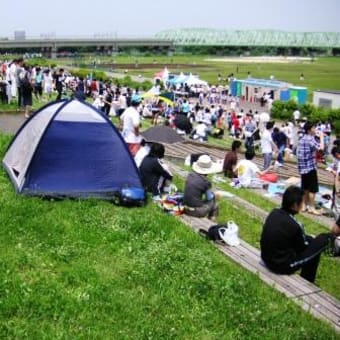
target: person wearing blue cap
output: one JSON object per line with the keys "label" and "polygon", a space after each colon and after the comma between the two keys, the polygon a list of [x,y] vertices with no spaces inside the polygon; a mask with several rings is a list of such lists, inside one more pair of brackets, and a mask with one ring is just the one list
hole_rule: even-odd
{"label": "person wearing blue cap", "polygon": [[140,126],[140,115],[137,109],[141,102],[141,97],[135,93],[131,98],[131,106],[124,111],[120,117],[120,128],[122,132],[123,137],[128,146],[130,152],[134,157],[139,150],[141,141],[142,141],[142,137],[139,130]]}

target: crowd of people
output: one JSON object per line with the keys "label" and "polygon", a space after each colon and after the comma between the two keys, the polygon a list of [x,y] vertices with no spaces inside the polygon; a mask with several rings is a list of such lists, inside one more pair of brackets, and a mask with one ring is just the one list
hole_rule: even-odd
{"label": "crowd of people", "polygon": [[[169,193],[173,175],[163,159],[165,150],[161,143],[148,143],[142,138],[140,129],[142,120],[150,118],[153,125],[162,123],[195,140],[207,141],[208,137],[223,138],[228,134],[234,139],[231,150],[227,153],[223,162],[214,162],[209,155],[199,155],[192,163],[193,172],[186,179],[183,198],[184,210],[188,215],[216,220],[219,209],[217,201],[219,194],[213,190],[208,175],[221,171],[237,185],[249,188],[263,188],[268,181],[266,176],[276,167],[282,167],[286,159],[295,155],[301,180],[301,187],[290,187],[284,192],[281,208],[272,210],[264,225],[261,240],[261,255],[267,266],[276,273],[289,274],[302,268],[301,275],[310,281],[314,281],[321,253],[340,231],[340,221],[338,217],[332,232],[313,237],[306,235],[302,226],[294,217],[302,210],[317,215],[321,213],[315,208],[315,195],[319,189],[317,173],[317,160],[323,160],[330,152],[331,123],[323,121],[316,125],[301,118],[299,112],[295,111],[290,121],[277,124],[272,121],[269,113],[253,109],[243,109],[239,98],[231,96],[227,90],[213,86],[201,91],[188,89],[186,96],[177,96],[172,105],[167,104],[162,98],[143,99],[139,90],[116,86],[98,79],[77,77],[70,75],[62,68],[53,70],[37,66],[28,67],[21,58],[0,66],[0,85],[1,101],[8,104],[17,99],[18,108],[24,107],[25,117],[29,117],[33,94],[40,101],[44,92],[50,99],[55,91],[55,100],[61,99],[65,89],[69,89],[74,97],[81,100],[89,98],[94,106],[104,114],[119,117],[119,129],[139,169],[143,185],[157,202],[163,194]],[[331,150],[335,163],[329,168],[334,176],[334,211],[339,217],[340,207],[339,201],[340,145],[335,143]],[[253,160],[258,147],[263,158],[262,170]],[[238,160],[242,146],[245,148],[244,159]]]}
{"label": "crowd of people", "polygon": [[60,79],[61,73],[47,68],[43,68],[39,66],[31,67],[26,64],[22,58],[7,62],[0,63],[0,91],[1,103],[6,104],[10,104],[16,100],[19,111],[23,108],[26,119],[29,117],[34,95],[38,101],[42,101],[42,95],[45,93],[48,99],[52,99],[52,91],[55,89],[58,93],[58,97],[62,89],[64,78]]}
{"label": "crowd of people", "polygon": [[[241,186],[251,188],[263,188],[268,181],[265,177],[273,169],[272,158],[273,153],[278,154],[276,163],[283,164],[285,150],[289,149],[289,156],[295,148],[298,169],[301,179],[301,187],[291,186],[286,189],[283,195],[281,208],[273,210],[266,219],[261,236],[261,255],[268,268],[277,274],[291,274],[301,269],[301,276],[314,283],[321,253],[333,245],[336,237],[340,235],[339,201],[340,151],[339,142],[335,142],[331,152],[334,158],[334,163],[331,168],[334,175],[334,211],[337,219],[331,232],[318,235],[314,237],[306,234],[302,225],[294,216],[303,211],[319,215],[320,213],[315,207],[315,195],[318,191],[317,166],[317,152],[325,149],[324,134],[330,127],[325,124],[314,124],[308,121],[302,121],[301,125],[295,126],[291,123],[277,127],[266,116],[264,120],[255,121],[252,112],[248,112],[242,115],[244,140],[238,138],[233,141],[231,151],[227,152],[223,163],[214,162],[209,155],[192,155],[192,171],[186,178],[183,197],[184,211],[188,215],[196,217],[207,217],[214,221],[218,218],[219,206],[217,200],[219,196],[219,191],[214,191],[208,175],[223,171],[227,177],[236,178]],[[133,94],[130,108],[126,109],[120,116],[122,134],[127,142],[132,154],[138,159],[138,153],[142,152],[144,159],[138,161],[144,187],[150,192],[155,200],[159,200],[162,194],[167,194],[173,175],[163,160],[164,154],[164,146],[158,143],[151,144],[149,151],[145,151],[145,145],[139,146],[140,142],[137,137],[141,139],[139,131],[142,115],[137,109],[142,100],[140,96]],[[197,111],[193,108],[194,115],[191,116],[190,102],[183,98],[180,111],[176,114],[186,117],[193,126],[195,133],[200,133],[200,124],[205,121],[203,116],[199,118],[200,106]],[[255,148],[251,139],[255,130],[259,130],[261,149],[264,161],[262,170],[252,161],[255,156]],[[287,135],[287,126],[295,130],[298,138],[295,145]],[[245,149],[245,159],[238,159],[243,142]],[[224,116],[223,108],[217,115]],[[228,130],[229,125],[222,128]],[[204,110],[203,115],[210,111]]]}

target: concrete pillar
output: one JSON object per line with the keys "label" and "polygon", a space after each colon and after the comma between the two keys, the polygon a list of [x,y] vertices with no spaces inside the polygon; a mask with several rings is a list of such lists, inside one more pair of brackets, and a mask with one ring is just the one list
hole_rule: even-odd
{"label": "concrete pillar", "polygon": [[51,49],[51,53],[50,55],[52,59],[56,59],[57,57],[57,48],[56,46],[52,46]]}

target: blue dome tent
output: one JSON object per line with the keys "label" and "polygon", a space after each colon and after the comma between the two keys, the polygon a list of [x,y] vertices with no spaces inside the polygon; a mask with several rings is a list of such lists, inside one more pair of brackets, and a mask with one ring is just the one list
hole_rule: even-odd
{"label": "blue dome tent", "polygon": [[31,118],[24,123],[13,139],[3,160],[3,164],[17,191],[22,194],[55,197],[68,197],[79,198],[96,197],[104,199],[114,199],[118,193],[124,193],[138,192],[140,197],[145,199],[145,194],[138,171],[125,143],[120,134],[109,119],[89,104],[76,100],[63,100],[48,104],[35,113]]}

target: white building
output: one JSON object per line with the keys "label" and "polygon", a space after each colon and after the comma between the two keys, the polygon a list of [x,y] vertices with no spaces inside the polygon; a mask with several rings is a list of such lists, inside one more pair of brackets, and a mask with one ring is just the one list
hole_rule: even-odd
{"label": "white building", "polygon": [[25,40],[26,38],[26,31],[24,30],[18,30],[14,31],[14,39],[17,40]]}
{"label": "white building", "polygon": [[332,90],[318,90],[313,92],[313,104],[316,106],[321,107],[325,107],[335,109],[340,108],[340,91]]}

